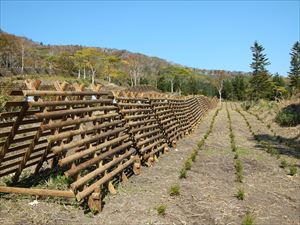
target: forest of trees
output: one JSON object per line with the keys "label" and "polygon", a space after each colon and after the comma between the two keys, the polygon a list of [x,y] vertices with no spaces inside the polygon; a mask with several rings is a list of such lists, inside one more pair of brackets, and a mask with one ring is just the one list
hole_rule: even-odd
{"label": "forest of trees", "polygon": [[265,48],[256,41],[255,41],[253,46],[251,47],[252,55],[252,62],[250,66],[252,70],[251,76],[236,76],[229,78],[224,77],[221,81],[223,83],[223,87],[222,94],[224,98],[232,100],[256,100],[260,99],[275,100],[285,98],[293,94],[300,92],[300,43],[297,41],[293,46],[291,50],[290,71],[287,78],[279,75],[278,73],[272,74],[268,71],[267,66],[271,64],[269,60],[264,52]]}
{"label": "forest of trees", "polygon": [[151,57],[137,53],[131,53],[125,50],[110,49],[85,47],[76,45],[59,46],[55,45],[46,45],[34,42],[26,38],[17,36],[0,31],[0,76],[3,71],[12,71],[14,75],[21,74],[31,74],[32,72],[40,74],[71,76],[79,80],[86,80],[92,83],[98,82],[102,80],[124,86],[133,86],[145,84],[151,85],[164,92],[170,92],[184,95],[195,94],[202,94],[211,96],[216,95],[225,99],[232,100],[254,100],[262,98],[272,100],[286,97],[292,93],[296,93],[300,91],[300,45],[298,41],[293,45],[291,53],[291,64],[290,71],[287,78],[283,77],[278,74],[271,74],[266,68],[270,64],[269,60],[264,52],[265,48],[256,41],[251,48],[253,58],[250,65],[252,72],[248,73],[220,70],[213,70],[197,69],[178,65],[156,57]]}
{"label": "forest of trees", "polygon": [[235,71],[211,70],[199,69],[181,66],[156,57],[150,57],[142,54],[134,53],[123,50],[85,47],[76,45],[61,46],[51,45],[45,45],[42,43],[37,43],[25,38],[6,33],[2,31],[0,34],[0,68],[13,72],[13,74],[25,74],[35,72],[41,74],[69,76],[79,79],[87,80],[92,83],[102,80],[124,86],[133,86],[147,84],[154,86],[163,91],[170,92],[178,92],[185,95],[190,94],[198,94],[215,95],[217,91],[215,87],[211,84],[209,77],[213,77],[218,74],[227,74],[227,76],[248,75],[246,73]]}

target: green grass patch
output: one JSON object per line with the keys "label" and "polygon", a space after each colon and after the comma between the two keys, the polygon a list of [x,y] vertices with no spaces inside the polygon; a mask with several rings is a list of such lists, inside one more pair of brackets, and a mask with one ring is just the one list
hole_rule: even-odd
{"label": "green grass patch", "polygon": [[297,167],[295,166],[290,166],[289,168],[290,172],[289,170],[289,175],[293,176],[297,174]]}
{"label": "green grass patch", "polygon": [[237,148],[234,142],[233,144],[232,142],[231,147],[232,151],[235,152],[236,152]]}
{"label": "green grass patch", "polygon": [[197,146],[199,150],[201,149],[204,144],[204,139],[203,139],[197,143]]}
{"label": "green grass patch", "polygon": [[180,186],[177,184],[173,185],[172,185],[169,191],[169,195],[172,196],[176,196],[180,195]]}
{"label": "green grass patch", "polygon": [[241,161],[238,159],[239,160],[235,160],[235,166],[234,164],[236,171],[237,172],[242,172],[243,169]]}
{"label": "green grass patch", "polygon": [[287,167],[288,165],[287,161],[283,159],[284,160],[281,160],[280,164],[280,168],[284,168],[283,169]]}
{"label": "green grass patch", "polygon": [[185,161],[184,167],[186,170],[190,170],[192,166],[192,161],[193,160],[189,159]]}
{"label": "green grass patch", "polygon": [[217,155],[224,154],[224,153],[229,155],[231,153],[229,152],[228,154],[228,149],[223,150],[219,150],[217,151],[212,149],[208,149],[205,151],[203,151],[203,154],[208,157],[212,157]]}
{"label": "green grass patch", "polygon": [[180,179],[188,177],[187,176],[187,172],[185,168],[182,168],[179,173],[179,177]]}
{"label": "green grass patch", "polygon": [[51,189],[66,190],[68,189],[70,184],[71,184],[72,180],[71,178],[67,178],[67,177],[63,175],[59,175],[55,176],[56,175],[51,175],[50,178],[46,183],[47,188]]}
{"label": "green grass patch", "polygon": [[242,172],[236,172],[236,180],[237,182],[242,183],[243,181],[243,177]]}
{"label": "green grass patch", "polygon": [[243,225],[254,225],[254,217],[251,213],[247,213],[243,219],[242,224]]}
{"label": "green grass patch", "polygon": [[239,158],[239,154],[237,153],[235,153],[234,158],[234,159],[238,159]]}
{"label": "green grass patch", "polygon": [[245,193],[243,189],[241,188],[240,187],[235,195],[236,198],[240,200],[244,200],[245,196]]}
{"label": "green grass patch", "polygon": [[243,177],[242,173],[243,169],[241,161],[238,159],[236,161],[235,159],[235,164],[234,164],[236,171],[236,181],[242,183]]}
{"label": "green grass patch", "polygon": [[195,150],[194,149],[191,155],[191,159],[194,163],[195,162],[197,154],[197,151]]}
{"label": "green grass patch", "polygon": [[166,205],[162,204],[160,204],[160,205],[156,207],[156,208],[158,215],[165,215],[166,213]]}
{"label": "green grass patch", "polygon": [[251,151],[248,149],[243,148],[239,148],[238,147],[237,152],[240,156],[246,156],[251,155]]}

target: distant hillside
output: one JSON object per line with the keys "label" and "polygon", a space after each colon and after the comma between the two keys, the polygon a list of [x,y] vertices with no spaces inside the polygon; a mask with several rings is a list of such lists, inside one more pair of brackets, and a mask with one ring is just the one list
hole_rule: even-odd
{"label": "distant hillside", "polygon": [[[143,84],[149,84],[166,91],[181,91],[185,92],[183,85],[187,83],[199,82],[199,79],[203,83],[207,82],[210,75],[226,74],[227,76],[242,75],[247,75],[247,73],[232,71],[199,69],[195,68],[187,67],[164,60],[157,57],[152,57],[137,53],[133,53],[126,50],[109,49],[100,47],[94,48],[76,45],[45,45],[41,42],[35,42],[25,37],[20,37],[0,31],[0,76],[12,76],[20,74],[34,74],[41,75],[46,74],[51,75],[74,76],[74,78],[87,80],[94,83],[103,80],[124,86],[133,86]],[[201,85],[197,85],[197,93],[205,90],[198,90]],[[188,88],[186,94],[189,94]]]}

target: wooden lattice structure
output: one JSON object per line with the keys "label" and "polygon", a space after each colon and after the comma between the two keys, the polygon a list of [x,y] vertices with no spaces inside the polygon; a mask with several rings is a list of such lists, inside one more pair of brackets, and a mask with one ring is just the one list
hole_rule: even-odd
{"label": "wooden lattice structure", "polygon": [[144,162],[148,165],[152,165],[159,155],[160,154],[168,151],[168,149],[166,141],[159,123],[156,117],[149,100],[141,95],[131,92],[119,92],[115,97],[120,113],[123,117],[126,123],[126,127],[128,128],[128,132],[132,137],[134,141],[135,145],[142,160]]}
{"label": "wooden lattice structure", "polygon": [[148,94],[147,97],[150,101],[151,106],[155,114],[156,118],[156,119],[160,125],[162,132],[164,135],[165,139],[169,146],[175,147],[176,145],[176,141],[182,137],[182,134],[179,122],[175,114],[173,109],[172,109],[167,95],[157,94]]}
{"label": "wooden lattice structure", "polygon": [[51,90],[39,90],[40,81],[26,81],[27,90],[13,91],[12,95],[19,101],[6,102],[6,111],[0,115],[0,177],[10,175],[14,184],[16,184],[25,168],[32,167],[36,175],[45,169],[61,169],[66,177],[71,178],[70,190],[44,190],[0,186],[0,192],[19,193],[68,197],[75,198],[79,201],[87,201],[90,208],[101,211],[101,194],[103,189],[107,189],[112,193],[116,193],[114,181],[125,181],[133,174],[140,174],[141,165],[151,166],[161,154],[168,152],[169,148],[175,147],[176,141],[192,131],[206,112],[217,104],[217,100],[202,96],[176,97],[150,92],[133,92],[127,91],[109,92],[100,90],[100,86],[96,86],[86,89],[83,85],[62,83],[56,82]]}
{"label": "wooden lattice structure", "polygon": [[[39,131],[42,120],[35,117],[35,113],[40,113],[43,109],[38,109],[30,106],[27,100],[21,101],[7,102],[6,104],[7,112],[2,113],[0,117],[1,121],[0,125],[1,131],[0,137],[4,140],[0,144],[1,148],[0,153],[0,176],[4,176],[12,173],[16,173],[16,179],[24,168],[37,164],[40,160],[47,145],[47,136],[51,133],[47,132],[41,134]],[[38,88],[41,82],[38,81],[34,82],[27,82],[28,91],[35,92]],[[14,95],[24,94],[19,92],[11,93]],[[49,159],[54,157],[54,154],[47,156]],[[32,97],[32,100],[39,100]]]}
{"label": "wooden lattice structure", "polygon": [[191,132],[192,128],[189,129],[189,123],[188,118],[189,114],[190,114],[187,102],[186,103],[185,98],[181,98],[177,96],[177,97],[170,98],[169,101],[170,106],[173,111],[175,115],[175,116],[179,122],[179,124],[182,137],[183,136],[189,133],[189,130],[190,130]]}

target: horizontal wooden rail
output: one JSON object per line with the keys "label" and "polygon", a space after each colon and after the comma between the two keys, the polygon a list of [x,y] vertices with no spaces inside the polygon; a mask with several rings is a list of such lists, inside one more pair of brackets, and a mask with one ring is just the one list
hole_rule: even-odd
{"label": "horizontal wooden rail", "polygon": [[46,196],[58,197],[71,198],[75,198],[75,194],[71,191],[56,190],[44,189],[26,188],[10,187],[0,186],[0,192],[5,193],[25,194],[29,195]]}
{"label": "horizontal wooden rail", "polygon": [[135,162],[138,159],[135,157],[133,157],[127,161],[123,164],[121,165],[111,172],[107,174],[99,180],[86,188],[82,191],[77,194],[76,197],[78,201],[80,201],[84,198],[90,194],[98,187],[107,182],[112,178],[122,171],[127,167]]}
{"label": "horizontal wooden rail", "polygon": [[90,91],[38,91],[24,90],[22,92],[24,96],[94,96],[107,95],[111,95],[111,93],[110,92]]}

